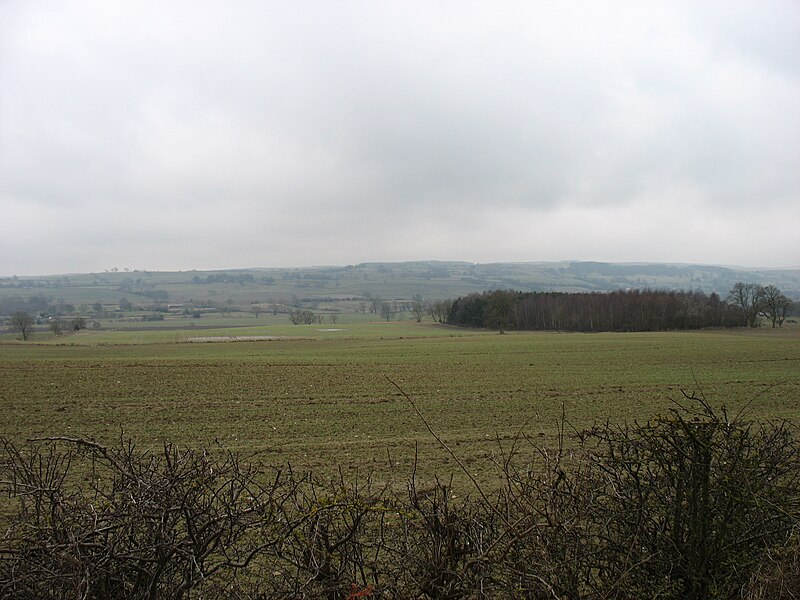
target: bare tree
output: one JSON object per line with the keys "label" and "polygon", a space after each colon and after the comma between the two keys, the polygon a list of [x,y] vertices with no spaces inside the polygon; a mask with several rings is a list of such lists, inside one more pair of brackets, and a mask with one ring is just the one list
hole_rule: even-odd
{"label": "bare tree", "polygon": [[391,320],[395,317],[396,313],[394,308],[391,303],[387,302],[381,302],[380,307],[380,314],[387,322]]}
{"label": "bare tree", "polygon": [[13,314],[10,319],[10,327],[12,332],[17,332],[21,334],[23,341],[27,341],[32,334],[34,322],[33,317],[27,313],[22,311],[18,311]]}
{"label": "bare tree", "polygon": [[411,310],[415,317],[417,322],[421,322],[425,309],[425,307],[422,296],[421,294],[415,294],[413,301],[411,305]]}
{"label": "bare tree", "polygon": [[769,285],[760,289],[759,314],[770,320],[774,329],[777,324],[780,328],[786,316],[787,309],[791,306],[791,302],[775,285]]}
{"label": "bare tree", "polygon": [[427,309],[428,313],[435,322],[442,323],[447,323],[448,317],[452,304],[452,300],[440,300],[436,301],[428,302]]}
{"label": "bare tree", "polygon": [[56,318],[51,320],[49,324],[49,328],[52,333],[57,336],[61,336],[63,333],[64,324],[62,320]]}
{"label": "bare tree", "polygon": [[746,319],[749,327],[757,327],[757,318],[761,309],[760,305],[762,292],[762,288],[759,284],[749,283],[737,282],[730,291],[728,297],[728,302],[738,307],[742,312]]}

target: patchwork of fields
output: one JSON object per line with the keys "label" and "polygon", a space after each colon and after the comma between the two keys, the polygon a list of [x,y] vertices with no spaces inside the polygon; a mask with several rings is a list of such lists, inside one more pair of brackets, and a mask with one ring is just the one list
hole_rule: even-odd
{"label": "patchwork of fields", "polygon": [[156,447],[167,440],[193,447],[220,443],[267,462],[323,472],[375,471],[378,478],[402,481],[410,474],[416,452],[420,474],[448,476],[456,470],[452,460],[437,444],[393,382],[414,398],[427,420],[471,470],[483,477],[493,477],[492,457],[520,431],[538,443],[554,444],[562,409],[571,426],[581,430],[596,420],[645,420],[666,411],[687,392],[700,390],[713,405],[726,405],[732,414],[747,405],[748,415],[759,418],[787,418],[800,423],[800,329],[624,334],[493,333],[406,322],[341,324],[334,326],[271,326],[201,331],[204,339],[228,336],[269,336],[275,339],[196,343],[184,341],[198,332],[152,331],[130,332],[82,332],[55,343],[0,343],[0,433],[17,441],[36,436],[83,436],[106,442],[129,436],[141,447]]}

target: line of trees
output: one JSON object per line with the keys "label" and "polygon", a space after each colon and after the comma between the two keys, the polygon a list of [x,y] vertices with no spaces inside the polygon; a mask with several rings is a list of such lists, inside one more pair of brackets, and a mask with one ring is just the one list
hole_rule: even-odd
{"label": "line of trees", "polygon": [[[220,273],[209,275],[203,278],[195,275],[192,279],[192,283],[196,284],[225,283],[233,283],[243,285],[247,283],[252,283],[256,280],[253,275],[248,273]],[[270,282],[274,281],[274,279],[270,277]]]}
{"label": "line of trees", "polygon": [[42,294],[28,296],[27,298],[18,295],[8,296],[0,296],[0,315],[11,315],[17,312],[22,311],[32,313],[44,312],[50,310],[54,310],[57,305],[52,297],[47,297]]}
{"label": "line of trees", "polygon": [[[23,341],[29,340],[33,334],[35,323],[35,319],[27,313],[22,311],[18,311],[9,318],[9,327],[12,332],[20,334]],[[53,334],[60,337],[66,331],[79,331],[87,328],[87,320],[83,317],[76,317],[70,320],[65,320],[58,318],[54,318],[48,321],[48,327]]]}
{"label": "line of trees", "polygon": [[447,319],[448,324],[480,328],[526,330],[599,331],[650,331],[744,326],[747,322],[739,308],[724,301],[716,294],[707,295],[702,292],[639,290],[619,291],[608,293],[519,292],[498,290],[458,298],[451,303]]}

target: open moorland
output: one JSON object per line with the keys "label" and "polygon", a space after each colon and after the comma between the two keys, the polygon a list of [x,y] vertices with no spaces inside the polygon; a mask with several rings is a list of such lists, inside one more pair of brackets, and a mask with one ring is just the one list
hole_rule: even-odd
{"label": "open moorland", "polygon": [[131,331],[85,330],[60,338],[0,342],[0,431],[15,440],[46,436],[75,436],[111,443],[124,435],[143,448],[155,448],[168,440],[194,449],[218,443],[270,464],[286,464],[320,473],[370,471],[382,480],[404,481],[411,472],[416,454],[418,474],[464,477],[446,451],[434,439],[404,393],[411,397],[431,426],[472,472],[490,481],[497,473],[490,460],[520,434],[543,444],[555,444],[561,414],[572,428],[583,429],[598,420],[643,421],[669,410],[686,392],[703,394],[712,405],[760,419],[784,418],[800,422],[800,328],[790,323],[781,330],[770,329],[652,333],[505,333],[459,329],[432,323],[369,321],[370,315],[351,315],[334,324],[290,325],[284,315],[249,318],[250,326],[170,329],[146,328]]}

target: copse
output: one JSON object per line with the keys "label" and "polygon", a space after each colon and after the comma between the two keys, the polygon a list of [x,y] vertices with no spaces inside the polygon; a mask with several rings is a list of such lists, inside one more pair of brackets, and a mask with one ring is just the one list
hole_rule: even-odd
{"label": "copse", "polygon": [[737,308],[724,301],[715,293],[707,295],[699,291],[661,291],[645,289],[594,293],[524,292],[505,290],[471,294],[452,301],[447,318],[448,324],[480,328],[519,330],[604,331],[651,331],[696,329],[710,327],[735,327],[747,325],[747,318]]}

